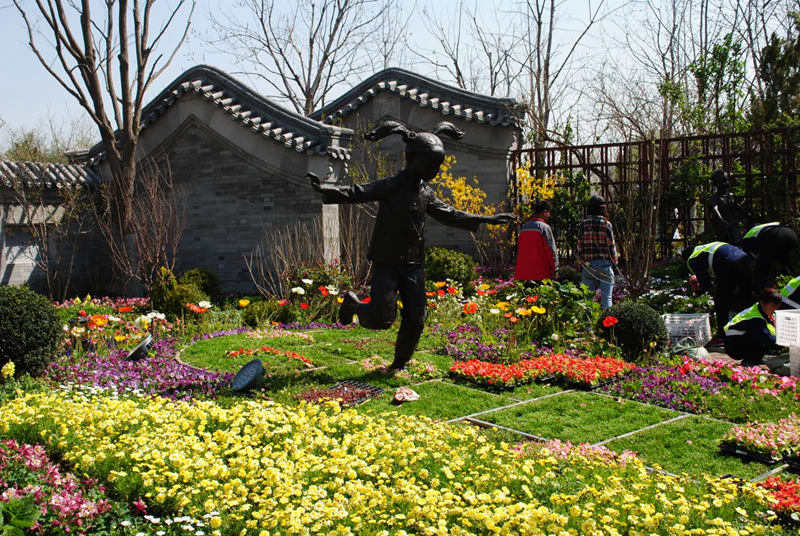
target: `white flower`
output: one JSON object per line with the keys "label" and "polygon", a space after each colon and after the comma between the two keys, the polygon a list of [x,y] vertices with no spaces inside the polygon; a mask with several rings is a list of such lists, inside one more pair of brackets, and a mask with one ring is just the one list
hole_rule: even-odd
{"label": "white flower", "polygon": [[[152,311],[146,315],[147,317],[148,318],[152,320],[156,319],[161,320],[166,320],[166,315],[157,311]],[[202,302],[200,303],[202,304],[197,304],[201,307],[205,307],[202,303],[209,303],[207,302]],[[210,308],[210,303],[209,306]]]}
{"label": "white flower", "polygon": [[107,318],[109,321],[114,322],[120,322],[121,320],[120,318],[113,315],[108,315]]}
{"label": "white flower", "polygon": [[309,285],[313,284],[313,280],[311,279],[303,279],[301,280],[304,284]]}
{"label": "white flower", "polygon": [[496,314],[494,315],[500,314],[500,310],[496,308],[491,308],[490,311],[491,314]]}
{"label": "white flower", "polygon": [[213,305],[209,302],[207,301],[200,301],[198,304],[199,307],[206,309],[210,309],[212,306]]}
{"label": "white flower", "polygon": [[139,328],[144,330],[147,329],[147,328],[151,321],[147,316],[141,315],[134,321],[135,326]]}
{"label": "white flower", "polygon": [[303,295],[305,294],[305,290],[301,287],[295,287],[291,289],[291,292],[299,295]]}
{"label": "white flower", "polygon": [[125,527],[129,526],[132,524],[131,521],[127,520],[124,520],[120,522],[121,525]]}
{"label": "white flower", "polygon": [[62,327],[62,329],[63,331],[68,333],[70,331],[70,327],[66,324],[65,323]]}
{"label": "white flower", "polygon": [[326,288],[331,295],[336,295],[340,292],[338,290],[335,286],[331,285],[330,285],[326,287]]}
{"label": "white flower", "polygon": [[560,340],[559,339],[559,335],[557,333],[553,333],[551,336],[551,340],[556,341]]}

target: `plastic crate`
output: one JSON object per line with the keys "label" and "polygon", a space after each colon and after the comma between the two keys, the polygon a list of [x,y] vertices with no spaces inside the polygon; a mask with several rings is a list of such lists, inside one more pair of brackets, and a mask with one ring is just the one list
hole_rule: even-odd
{"label": "plastic crate", "polygon": [[671,345],[681,344],[685,345],[688,343],[692,346],[703,346],[712,339],[709,316],[708,312],[687,314],[663,314],[662,318],[668,333]]}

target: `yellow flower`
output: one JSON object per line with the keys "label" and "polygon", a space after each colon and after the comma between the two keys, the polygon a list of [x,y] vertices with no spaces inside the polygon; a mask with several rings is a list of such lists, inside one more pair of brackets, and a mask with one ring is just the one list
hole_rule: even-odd
{"label": "yellow flower", "polygon": [[247,307],[250,303],[251,303],[249,299],[241,299],[238,301],[238,305],[243,308]]}
{"label": "yellow flower", "polygon": [[15,365],[13,361],[8,361],[0,370],[0,376],[4,379],[8,379],[13,377],[15,373]]}
{"label": "yellow flower", "polygon": [[534,313],[539,314],[544,314],[546,313],[546,309],[544,307],[538,306],[532,306],[531,309]]}
{"label": "yellow flower", "polygon": [[435,282],[435,287],[438,288],[443,288],[445,285],[446,287],[446,282],[442,281],[438,281],[440,282]]}

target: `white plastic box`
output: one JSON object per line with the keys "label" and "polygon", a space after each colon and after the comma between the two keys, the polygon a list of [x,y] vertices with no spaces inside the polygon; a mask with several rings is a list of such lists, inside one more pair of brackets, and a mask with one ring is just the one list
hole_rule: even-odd
{"label": "white plastic box", "polygon": [[684,314],[663,314],[662,318],[668,333],[671,345],[689,343],[693,346],[699,347],[705,345],[712,338],[711,333],[710,322],[708,313],[686,313]]}
{"label": "white plastic box", "polygon": [[790,374],[793,376],[800,376],[800,310],[786,310],[776,311],[776,344],[783,346],[788,346],[790,349]]}

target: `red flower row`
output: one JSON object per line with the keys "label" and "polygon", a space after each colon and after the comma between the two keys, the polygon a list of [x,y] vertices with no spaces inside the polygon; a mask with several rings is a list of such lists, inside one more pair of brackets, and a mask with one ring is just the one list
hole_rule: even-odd
{"label": "red flower row", "polygon": [[502,364],[473,360],[456,362],[450,369],[451,374],[483,385],[512,387],[521,384],[528,383],[542,376],[553,375],[567,383],[588,386],[593,386],[618,376],[634,368],[633,364],[615,358],[600,356],[584,359],[576,358],[561,354],[549,354],[511,364]]}
{"label": "red flower row", "polygon": [[776,476],[768,479],[758,485],[773,492],[771,494],[776,501],[771,507],[775,511],[781,513],[787,513],[800,512],[800,483],[797,481],[785,481]]}
{"label": "red flower row", "polygon": [[309,367],[313,367],[314,365],[310,359],[296,352],[284,350],[267,346],[263,346],[258,348],[233,350],[225,353],[226,357],[235,358],[241,356],[252,356],[258,353],[265,353],[279,356],[283,356],[301,361]]}

